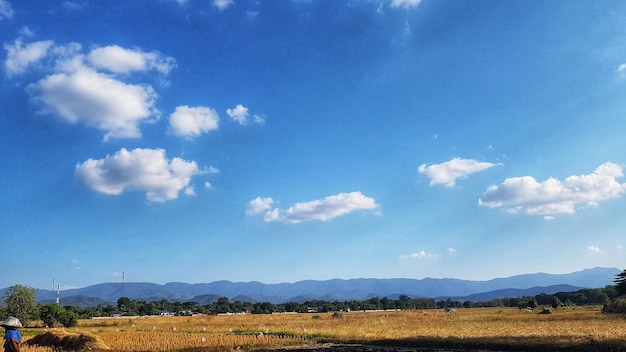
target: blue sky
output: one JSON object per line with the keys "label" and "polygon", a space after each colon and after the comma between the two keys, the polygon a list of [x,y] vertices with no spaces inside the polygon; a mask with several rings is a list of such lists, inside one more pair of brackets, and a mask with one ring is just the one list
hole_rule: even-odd
{"label": "blue sky", "polygon": [[143,282],[259,281],[271,283],[340,278],[455,278],[481,280],[533,272],[565,273],[597,266],[625,268],[626,217],[624,171],[626,164],[626,3],[581,1],[335,0],[242,0],[32,1],[0,0],[0,39],[2,43],[0,93],[0,150],[2,154],[0,232],[5,247],[0,287],[20,284],[49,289],[54,281],[66,288],[109,282]]}

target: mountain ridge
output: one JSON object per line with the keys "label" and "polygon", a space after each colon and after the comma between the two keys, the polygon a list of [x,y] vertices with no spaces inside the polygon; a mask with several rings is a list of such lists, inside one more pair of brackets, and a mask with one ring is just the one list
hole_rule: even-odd
{"label": "mountain ridge", "polygon": [[[86,297],[114,303],[121,296],[141,300],[154,300],[165,299],[171,301],[188,301],[195,297],[211,295],[232,299],[236,297],[246,297],[257,302],[285,303],[290,301],[301,302],[314,299],[327,300],[364,300],[375,296],[382,297],[404,295],[415,298],[460,297],[490,297],[497,298],[498,292],[505,292],[525,294],[529,289],[546,288],[566,284],[573,291],[584,288],[598,288],[613,284],[613,278],[622,271],[617,268],[607,268],[598,267],[565,274],[553,274],[541,273],[517,275],[506,278],[499,278],[483,281],[477,281],[447,278],[439,279],[435,278],[413,279],[402,278],[392,279],[375,279],[371,278],[318,280],[305,280],[292,283],[265,284],[257,281],[245,282],[234,282],[223,280],[207,283],[199,283],[193,284],[178,282],[159,284],[143,282],[115,283],[101,283],[81,288],[60,291],[62,297],[79,296],[83,301],[87,301]],[[49,300],[57,295],[56,291],[38,289],[36,293],[38,300]],[[2,289],[0,294],[8,290]]]}

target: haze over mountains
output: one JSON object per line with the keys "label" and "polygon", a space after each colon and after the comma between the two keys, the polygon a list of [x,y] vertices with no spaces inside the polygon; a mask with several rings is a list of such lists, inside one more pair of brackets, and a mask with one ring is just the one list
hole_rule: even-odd
{"label": "haze over mountains", "polygon": [[[406,279],[337,279],[321,281],[307,280],[292,283],[266,284],[259,282],[239,282],[221,281],[194,284],[173,282],[162,285],[153,283],[103,283],[81,288],[60,291],[61,304],[91,306],[116,302],[122,296],[134,299],[152,301],[165,299],[171,301],[194,301],[204,305],[220,297],[227,297],[232,301],[241,301],[282,303],[290,301],[299,302],[316,299],[331,301],[336,300],[362,300],[377,296],[394,298],[404,294],[410,297],[447,298],[478,301],[499,298],[573,291],[584,288],[599,288],[613,284],[613,278],[622,271],[617,268],[593,268],[567,274],[549,274],[543,273],[527,274],[484,281],[476,281],[444,278]],[[38,300],[44,302],[56,299],[57,292],[38,288],[36,292]]]}

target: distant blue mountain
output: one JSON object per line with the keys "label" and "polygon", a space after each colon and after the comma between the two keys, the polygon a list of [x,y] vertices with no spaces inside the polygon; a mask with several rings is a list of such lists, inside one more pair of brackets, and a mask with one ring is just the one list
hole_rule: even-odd
{"label": "distant blue mountain", "polygon": [[[245,297],[256,302],[284,303],[289,301],[300,302],[313,299],[328,300],[362,300],[374,297],[396,297],[400,295],[406,295],[413,298],[426,297],[430,298],[443,297],[473,297],[477,300],[561,292],[574,291],[583,288],[599,288],[613,284],[614,277],[622,271],[615,268],[593,268],[567,274],[549,274],[543,273],[527,274],[484,281],[475,281],[445,278],[405,279],[337,279],[321,281],[311,280],[300,281],[292,283],[266,284],[259,282],[239,282],[221,281],[193,284],[174,282],[162,285],[151,283],[103,283],[82,288],[61,291],[61,299],[78,296],[84,301],[89,297],[108,302],[115,302],[121,297],[151,301],[164,299],[171,301],[187,301],[197,297],[227,297],[232,300],[236,297]],[[36,289],[38,300],[49,300],[57,295],[55,291]]]}
{"label": "distant blue mountain", "polygon": [[578,287],[569,285],[559,284],[560,285],[542,286],[538,286],[525,289],[517,289],[513,288],[507,289],[503,289],[481,293],[472,294],[467,296],[457,297],[437,297],[438,300],[450,298],[459,301],[465,301],[478,302],[504,298],[511,298],[527,296],[535,296],[541,294],[555,294],[561,292],[571,292],[585,289],[585,287]]}

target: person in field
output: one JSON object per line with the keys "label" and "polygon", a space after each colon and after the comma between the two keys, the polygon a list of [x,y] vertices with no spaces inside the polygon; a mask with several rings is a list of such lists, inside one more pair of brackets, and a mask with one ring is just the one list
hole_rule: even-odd
{"label": "person in field", "polygon": [[21,322],[15,317],[10,316],[4,320],[0,325],[5,329],[4,342],[3,346],[5,352],[19,352],[21,347],[22,338],[19,332],[18,328],[21,328],[22,326]]}

